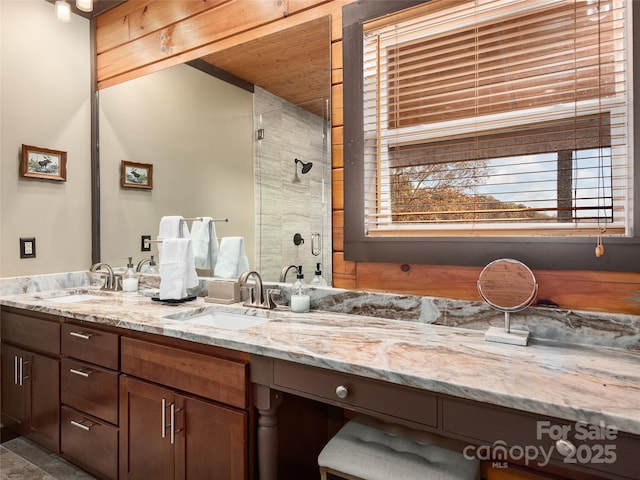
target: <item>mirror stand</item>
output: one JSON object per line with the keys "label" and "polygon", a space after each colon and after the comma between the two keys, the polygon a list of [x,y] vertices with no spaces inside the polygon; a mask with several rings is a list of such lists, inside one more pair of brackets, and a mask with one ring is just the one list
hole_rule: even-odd
{"label": "mirror stand", "polygon": [[528,344],[530,332],[524,330],[510,329],[510,312],[505,310],[505,322],[504,329],[497,327],[490,327],[485,333],[485,341],[510,344],[515,345],[525,346]]}

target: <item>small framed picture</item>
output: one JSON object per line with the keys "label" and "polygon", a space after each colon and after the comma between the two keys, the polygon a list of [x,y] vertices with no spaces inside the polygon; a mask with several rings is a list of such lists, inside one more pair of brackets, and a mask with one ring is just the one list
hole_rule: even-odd
{"label": "small framed picture", "polygon": [[60,181],[66,181],[66,167],[67,153],[65,152],[44,148],[31,146],[23,144],[20,166],[20,176],[27,177],[51,180]]}
{"label": "small framed picture", "polygon": [[153,181],[153,164],[137,163],[122,160],[121,165],[121,187],[131,188],[152,189]]}

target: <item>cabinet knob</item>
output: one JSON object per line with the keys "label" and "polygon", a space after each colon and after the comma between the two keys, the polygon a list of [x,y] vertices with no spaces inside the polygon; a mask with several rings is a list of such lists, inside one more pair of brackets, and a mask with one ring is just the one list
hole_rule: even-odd
{"label": "cabinet knob", "polygon": [[349,392],[348,388],[345,385],[341,385],[336,388],[335,392],[338,398],[343,399],[344,399],[348,396]]}
{"label": "cabinet knob", "polygon": [[574,444],[570,441],[566,439],[560,439],[556,441],[556,448],[559,453],[564,456],[571,456],[575,455],[577,449]]}

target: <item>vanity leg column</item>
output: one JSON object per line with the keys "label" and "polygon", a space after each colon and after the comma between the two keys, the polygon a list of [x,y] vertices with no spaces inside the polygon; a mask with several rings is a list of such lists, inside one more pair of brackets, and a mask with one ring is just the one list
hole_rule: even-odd
{"label": "vanity leg column", "polygon": [[278,408],[282,400],[282,393],[265,388],[267,391],[259,392],[267,395],[258,395],[256,399],[256,406],[258,413],[257,445],[258,453],[258,466],[259,480],[278,480],[278,427],[277,414]]}

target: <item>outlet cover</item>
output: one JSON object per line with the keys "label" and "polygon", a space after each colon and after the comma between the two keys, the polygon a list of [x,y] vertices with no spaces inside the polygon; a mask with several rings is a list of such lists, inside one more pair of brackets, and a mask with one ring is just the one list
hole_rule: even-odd
{"label": "outlet cover", "polygon": [[30,237],[28,238],[20,238],[20,258],[36,258],[36,241],[35,237]]}
{"label": "outlet cover", "polygon": [[141,251],[145,252],[146,251],[151,251],[151,236],[149,235],[142,235],[141,238]]}

